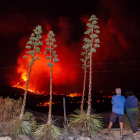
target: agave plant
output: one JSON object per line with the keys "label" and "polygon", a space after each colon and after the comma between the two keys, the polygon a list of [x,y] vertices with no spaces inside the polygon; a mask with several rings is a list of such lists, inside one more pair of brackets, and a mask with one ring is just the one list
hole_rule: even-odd
{"label": "agave plant", "polygon": [[45,124],[39,125],[37,129],[34,134],[37,139],[42,140],[53,140],[58,139],[61,135],[61,129],[56,125],[52,119],[52,88],[53,72],[53,67],[55,63],[59,61],[58,57],[55,50],[53,49],[58,46],[54,43],[56,42],[54,37],[56,36],[54,35],[53,31],[49,31],[48,35],[47,36],[46,43],[46,47],[44,53],[46,56],[47,64],[50,68],[50,92],[49,107],[48,118]]}
{"label": "agave plant", "polygon": [[13,118],[10,122],[7,122],[6,129],[7,127],[6,131],[7,129],[8,135],[9,135],[15,138],[17,138],[19,134],[32,135],[36,128],[36,122],[34,117],[32,113],[28,112],[26,112],[23,117],[24,120],[22,120],[18,117]]}
{"label": "agave plant", "polygon": [[20,98],[17,100],[12,99],[8,97],[4,99],[2,98],[0,98],[0,107],[1,105],[0,112],[0,124],[2,129],[1,130],[3,134],[1,135],[8,135],[14,137],[18,137],[19,134],[31,134],[33,130],[34,131],[36,127],[36,123],[35,118],[32,113],[28,112],[26,112],[23,116],[23,120],[19,119],[21,118],[19,117],[22,103],[22,99]]}
{"label": "agave plant", "polygon": [[23,134],[30,135],[33,131],[33,126],[34,124],[28,121],[21,121],[21,119],[17,118],[17,119],[12,122],[14,123],[11,123],[11,128],[10,126],[11,131],[10,135],[16,138],[17,138],[19,134]]}
{"label": "agave plant", "polygon": [[81,133],[84,135],[91,135],[98,131],[98,132],[102,130],[103,126],[103,124],[101,120],[102,117],[99,116],[99,114],[95,114],[93,110],[92,109],[90,115],[87,115],[86,111],[83,110],[82,113],[80,109],[76,109],[73,114],[71,114],[68,120],[69,121],[68,128],[70,130],[75,128]]}
{"label": "agave plant", "polygon": [[61,135],[61,129],[56,125],[55,124],[53,120],[49,125],[49,123],[43,124],[38,126],[37,130],[34,132],[34,136],[35,136],[37,140],[55,140],[59,139],[59,138]]}

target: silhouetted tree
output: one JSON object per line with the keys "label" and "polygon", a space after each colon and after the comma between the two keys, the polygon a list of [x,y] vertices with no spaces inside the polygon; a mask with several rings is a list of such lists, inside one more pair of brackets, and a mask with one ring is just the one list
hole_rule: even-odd
{"label": "silhouetted tree", "polygon": [[28,62],[27,65],[29,68],[28,75],[26,83],[26,88],[25,90],[23,102],[21,110],[20,118],[22,119],[23,117],[24,112],[25,108],[26,102],[27,93],[29,80],[30,76],[31,68],[35,61],[39,59],[38,55],[36,54],[39,53],[40,53],[40,49],[39,46],[44,44],[40,41],[42,37],[42,30],[41,26],[37,26],[33,31],[32,35],[31,33],[31,38],[30,36],[28,43],[27,41],[26,49],[30,50],[28,51],[27,52],[28,56],[26,55],[22,57],[26,59],[27,59]]}

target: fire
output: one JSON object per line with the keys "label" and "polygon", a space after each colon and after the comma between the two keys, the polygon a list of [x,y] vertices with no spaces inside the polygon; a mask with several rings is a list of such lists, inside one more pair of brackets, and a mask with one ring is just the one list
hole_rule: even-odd
{"label": "fire", "polygon": [[103,98],[112,98],[112,96],[103,96]]}
{"label": "fire", "polygon": [[[45,92],[34,91],[30,89],[28,89],[29,92],[39,95],[43,95],[44,93]],[[21,86],[18,86],[20,82],[18,84],[13,86],[14,87],[19,88],[24,90],[26,89]]]}
{"label": "fire", "polygon": [[[41,103],[41,101],[38,105],[37,103],[37,106],[49,106],[51,104],[48,102]],[[53,101],[52,104],[55,104]]]}
{"label": "fire", "polygon": [[83,95],[80,93],[76,93],[78,92],[74,93],[70,93],[69,95],[66,96],[71,97],[79,97]]}
{"label": "fire", "polygon": [[[21,82],[19,82],[15,85],[11,87],[19,88],[25,90],[25,89],[22,85],[21,83],[26,83],[27,79],[28,78],[24,75],[20,81]],[[30,89],[28,89],[28,91],[35,94],[40,95],[44,94],[44,92],[35,91]]]}
{"label": "fire", "polygon": [[24,81],[27,81],[27,76],[23,74],[21,75],[23,76],[21,76]]}

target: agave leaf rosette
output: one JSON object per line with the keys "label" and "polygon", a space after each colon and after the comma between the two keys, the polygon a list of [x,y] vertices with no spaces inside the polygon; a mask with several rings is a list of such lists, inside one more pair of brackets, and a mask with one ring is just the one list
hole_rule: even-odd
{"label": "agave leaf rosette", "polygon": [[10,124],[9,129],[10,129],[9,134],[10,135],[16,138],[19,136],[17,135],[23,134],[27,135],[31,135],[34,131],[36,127],[36,122],[34,121],[24,121],[17,117],[18,118],[13,119]]}
{"label": "agave leaf rosette", "polygon": [[69,129],[73,129],[75,128],[80,132],[84,134],[89,134],[87,135],[93,134],[98,131],[98,132],[102,130],[103,126],[103,124],[100,115],[95,113],[92,111],[90,112],[93,112],[89,114],[91,115],[87,115],[86,111],[83,110],[82,112],[78,109],[76,109],[73,114],[71,114],[68,120],[69,122],[68,127]]}
{"label": "agave leaf rosette", "polygon": [[38,126],[38,127],[34,133],[34,137],[38,140],[56,140],[60,138],[62,132],[60,127],[57,126],[54,122],[53,120],[51,123],[42,124]]}
{"label": "agave leaf rosette", "polygon": [[28,135],[32,135],[36,128],[36,123],[35,118],[32,113],[28,112],[26,112],[23,117],[23,120],[20,119],[20,117],[15,117],[9,122],[9,126],[7,127],[7,131],[9,134],[11,136],[15,138],[19,137],[18,136],[18,135],[23,134]]}

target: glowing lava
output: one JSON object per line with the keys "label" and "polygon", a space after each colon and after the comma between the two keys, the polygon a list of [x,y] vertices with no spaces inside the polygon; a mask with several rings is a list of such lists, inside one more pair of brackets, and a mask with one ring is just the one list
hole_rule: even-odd
{"label": "glowing lava", "polygon": [[78,97],[82,96],[82,93],[76,93],[78,92],[74,93],[70,93],[69,95],[66,96],[71,97]]}
{"label": "glowing lava", "polygon": [[27,81],[27,76],[26,75],[22,75],[22,79],[25,81]]}
{"label": "glowing lava", "polygon": [[[26,90],[25,89],[21,83],[24,83],[24,86],[27,80],[27,75],[26,74],[22,74],[22,77],[20,81],[15,85],[13,87],[22,89]],[[35,91],[30,89],[28,89],[28,91],[35,94],[40,95],[44,94],[44,92]]]}
{"label": "glowing lava", "polygon": [[[43,103],[39,102],[41,103],[37,104],[37,106],[49,106],[50,103],[48,102]],[[52,104],[55,104],[53,101]]]}

